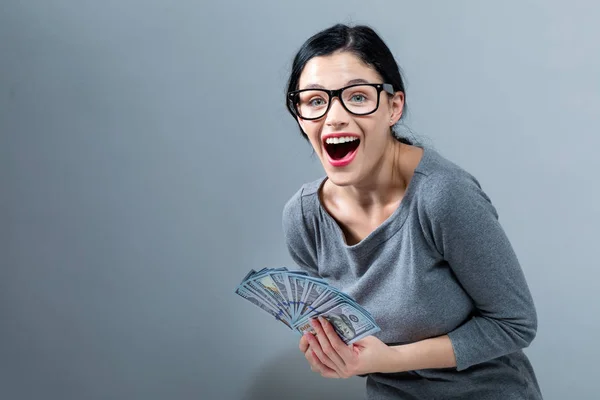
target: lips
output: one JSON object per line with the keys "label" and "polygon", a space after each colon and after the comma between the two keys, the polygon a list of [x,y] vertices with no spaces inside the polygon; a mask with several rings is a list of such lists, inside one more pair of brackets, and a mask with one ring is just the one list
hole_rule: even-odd
{"label": "lips", "polygon": [[355,157],[360,143],[360,139],[357,135],[348,133],[338,133],[334,134],[324,135],[322,139],[329,163],[335,167],[342,167],[351,163]]}

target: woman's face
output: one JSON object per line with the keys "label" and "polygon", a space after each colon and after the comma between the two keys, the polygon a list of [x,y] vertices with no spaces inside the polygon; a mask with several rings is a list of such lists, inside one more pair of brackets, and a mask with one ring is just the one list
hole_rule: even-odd
{"label": "woman's face", "polygon": [[[374,177],[394,141],[390,133],[391,126],[398,121],[401,116],[404,98],[401,92],[392,97],[382,90],[378,110],[370,115],[360,116],[351,114],[343,107],[338,98],[333,99],[331,107],[326,115],[316,120],[305,120],[298,118],[299,123],[307,135],[329,178],[333,183],[340,186],[351,185],[359,185],[369,182],[369,178]],[[316,88],[337,89],[357,83],[385,83],[375,69],[367,65],[352,53],[346,52],[338,52],[331,55],[312,58],[306,65],[299,79],[299,89]],[[361,93],[347,93],[356,97],[349,98],[346,94],[342,96],[356,102],[365,101]],[[319,105],[321,101],[318,100],[312,104]]]}

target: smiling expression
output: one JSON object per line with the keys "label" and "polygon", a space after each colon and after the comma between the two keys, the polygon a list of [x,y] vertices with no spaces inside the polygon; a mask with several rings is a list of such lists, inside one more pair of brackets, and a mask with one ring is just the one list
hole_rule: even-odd
{"label": "smiling expression", "polygon": [[[388,155],[391,144],[395,141],[390,132],[390,128],[401,116],[404,98],[402,92],[398,92],[393,97],[383,90],[380,94],[379,106],[376,111],[368,115],[358,116],[347,111],[337,97],[332,100],[329,111],[321,118],[315,120],[297,119],[306,134],[321,162],[329,178],[337,185],[353,185],[370,178]],[[359,83],[385,83],[377,71],[350,52],[338,52],[331,55],[315,57],[308,61],[303,70],[299,80],[299,89],[315,88],[336,89]],[[346,104],[352,101],[358,102],[365,99],[362,93],[348,89],[348,95],[343,94]],[[320,102],[309,99],[312,105],[320,106]]]}

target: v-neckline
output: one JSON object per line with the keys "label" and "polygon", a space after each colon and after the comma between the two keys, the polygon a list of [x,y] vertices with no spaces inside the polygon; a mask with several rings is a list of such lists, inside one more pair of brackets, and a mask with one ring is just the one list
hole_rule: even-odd
{"label": "v-neckline", "polygon": [[321,195],[323,186],[328,179],[328,176],[323,177],[317,188],[316,197],[319,209],[327,220],[335,227],[336,233],[336,237],[341,243],[346,250],[362,252],[363,249],[369,252],[372,247],[382,242],[376,239],[381,238],[384,242],[401,227],[408,214],[409,204],[413,196],[418,179],[418,173],[426,161],[429,155],[429,151],[424,147],[419,146],[423,151],[421,157],[407,186],[403,197],[398,205],[390,216],[389,216],[380,224],[366,236],[356,243],[351,245],[347,244],[346,237],[343,230],[324,205],[321,199]]}

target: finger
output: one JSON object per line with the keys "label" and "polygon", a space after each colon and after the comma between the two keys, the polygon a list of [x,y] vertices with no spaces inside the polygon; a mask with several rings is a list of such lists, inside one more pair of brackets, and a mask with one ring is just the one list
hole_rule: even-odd
{"label": "finger", "polygon": [[307,337],[310,347],[308,351],[310,352],[312,350],[316,355],[321,363],[327,366],[329,369],[336,370],[336,364],[324,353],[320,343],[318,339],[311,335]]}
{"label": "finger", "polygon": [[306,353],[306,352],[309,347],[309,343],[306,335],[308,335],[311,333],[305,333],[300,340],[299,347],[299,348],[302,353]]}
{"label": "finger", "polygon": [[315,352],[309,349],[307,352],[307,358],[311,366],[311,370],[318,372],[324,377],[329,378],[340,378],[339,374],[334,370],[330,368],[321,362]]}
{"label": "finger", "polygon": [[309,348],[305,354],[305,357],[309,363],[311,370],[314,372],[320,373],[323,377],[330,378],[341,378],[341,375],[336,371],[328,367],[321,362],[315,352],[310,348]]}
{"label": "finger", "polygon": [[325,318],[319,317],[320,322],[325,335],[328,339],[330,344],[343,361],[345,366],[350,361],[353,355],[351,348],[353,346],[347,346],[339,336],[332,324]]}
{"label": "finger", "polygon": [[316,372],[320,372],[320,369],[319,369],[317,364],[313,358],[312,351],[310,348],[304,353],[304,355],[310,366],[312,371]]}
{"label": "finger", "polygon": [[310,366],[312,371],[321,373],[321,368],[325,365],[320,362],[320,361],[316,355],[310,347],[305,353],[304,355]]}
{"label": "finger", "polygon": [[[345,366],[345,362],[334,348],[332,345],[328,336],[319,320],[312,320],[311,323],[317,334],[317,339],[323,352],[335,365],[334,369],[338,371],[342,371]],[[339,337],[336,339],[340,340]],[[335,332],[333,333],[337,336]]]}

